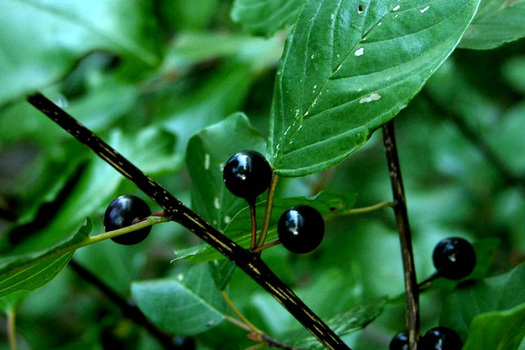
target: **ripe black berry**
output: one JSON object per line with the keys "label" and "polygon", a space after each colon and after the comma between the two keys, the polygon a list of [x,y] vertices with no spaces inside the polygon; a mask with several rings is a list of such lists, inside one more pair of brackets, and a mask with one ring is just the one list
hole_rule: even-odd
{"label": "ripe black berry", "polygon": [[449,328],[445,327],[434,327],[426,332],[421,340],[420,347],[423,350],[460,350],[463,344],[459,336],[456,332]]}
{"label": "ripe black berry", "polygon": [[434,249],[433,254],[433,262],[435,267],[440,275],[446,278],[456,280],[466,277],[473,271],[476,264],[476,257],[475,252],[471,244],[464,239],[456,237],[452,237],[441,240]]}
{"label": "ripe black berry", "polygon": [[245,199],[250,203],[254,202],[257,196],[263,193],[270,185],[272,177],[272,171],[270,166],[264,156],[257,152],[250,150],[245,150],[237,153],[230,157],[226,163],[223,170],[223,179],[226,186],[234,195]]}
{"label": "ripe black berry", "polygon": [[392,339],[389,346],[389,350],[409,350],[409,340],[408,333],[407,331],[403,331],[398,333],[392,338]]}
{"label": "ripe black berry", "polygon": [[[104,224],[106,232],[122,228],[133,224],[144,219],[152,213],[145,201],[133,195],[122,195],[111,202],[106,211],[104,217]],[[142,242],[149,234],[151,230],[151,226],[149,226],[136,231],[135,231],[119,236],[111,238],[114,242],[125,245],[133,245]]]}
{"label": "ripe black berry", "polygon": [[279,239],[285,248],[294,253],[300,254],[309,253],[319,246],[324,236],[324,220],[320,213],[315,209],[309,206],[297,206],[289,209],[283,213],[278,222],[278,233]]}

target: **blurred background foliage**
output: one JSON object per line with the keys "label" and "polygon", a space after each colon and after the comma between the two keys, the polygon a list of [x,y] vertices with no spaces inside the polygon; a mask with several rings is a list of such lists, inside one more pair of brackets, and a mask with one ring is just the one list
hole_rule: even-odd
{"label": "blurred background foliage", "polygon": [[[0,253],[6,256],[47,246],[71,233],[86,216],[92,218],[95,233],[102,232],[102,216],[108,202],[121,193],[138,193],[136,188],[23,100],[22,95],[38,89],[92,129],[186,203],[191,204],[191,183],[184,161],[188,139],[203,128],[238,111],[244,111],[254,126],[266,136],[276,67],[283,48],[286,30],[267,38],[249,36],[230,17],[232,1],[201,0],[197,3],[182,0],[77,2],[7,0],[0,5],[1,42],[0,143]],[[434,75],[421,93],[396,118],[396,130],[413,234],[418,277],[422,279],[432,274],[431,251],[439,239],[453,235],[475,240],[496,237],[499,242],[490,274],[506,271],[523,261],[525,250],[525,168],[523,128],[525,124],[525,42],[521,40],[490,51],[457,50]],[[269,265],[321,316],[376,297],[399,295],[403,290],[400,251],[392,213],[385,209],[368,214],[340,217],[328,223],[326,239],[319,250],[306,256],[293,256],[278,246],[263,254]],[[102,293],[68,267],[53,282],[26,297],[19,307],[17,322],[20,349],[155,349],[161,347],[149,334],[129,320]],[[106,241],[77,251],[73,258],[125,298],[130,296],[130,282],[175,275],[192,264],[182,261],[170,264],[175,251],[199,244],[196,238],[175,224],[156,225],[150,239],[135,247],[121,247]],[[322,190],[357,193],[357,208],[392,199],[380,131],[361,151],[329,171],[297,179],[283,179],[279,185],[279,197],[313,195]],[[272,336],[297,326],[285,311],[248,278],[236,270],[230,285],[231,300],[257,325]],[[357,349],[385,349],[393,334],[404,328],[404,304],[391,303],[370,327],[345,339]],[[182,348],[215,349],[243,349],[253,344],[242,330],[225,323],[192,339],[180,339]],[[434,289],[422,296],[422,329],[436,326],[447,289]],[[0,349],[8,349],[5,318],[0,319]]]}

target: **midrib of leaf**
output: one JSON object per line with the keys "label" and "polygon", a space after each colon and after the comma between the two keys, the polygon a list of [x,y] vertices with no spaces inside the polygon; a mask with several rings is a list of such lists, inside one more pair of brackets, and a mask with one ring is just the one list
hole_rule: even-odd
{"label": "midrib of leaf", "polygon": [[[187,292],[196,300],[207,307],[212,311],[221,316],[224,318],[225,316],[224,312],[223,312],[210,303],[209,303],[198,294],[197,294],[196,290],[193,290],[189,288],[184,284],[178,281],[173,281],[176,283],[180,286]],[[199,281],[196,282],[200,284],[200,280],[201,278],[199,276]]]}
{"label": "midrib of leaf", "polygon": [[65,21],[76,26],[85,28],[89,32],[93,32],[102,38],[115,45],[123,48],[139,58],[149,65],[155,65],[158,61],[154,54],[152,54],[133,41],[128,39],[125,35],[112,37],[108,33],[82,18],[67,12],[61,11],[55,7],[50,8],[50,7],[43,6],[33,0],[13,0],[16,2],[24,3],[42,12],[48,13]]}
{"label": "midrib of leaf", "polygon": [[[373,24],[369,30],[365,32],[357,39],[355,44],[349,48],[346,54],[344,54],[336,68],[332,70],[329,76],[322,82],[322,86],[311,99],[302,115],[297,115],[294,122],[287,129],[283,134],[279,143],[283,144],[289,131],[292,131],[288,139],[293,139],[295,135],[301,128],[294,128],[297,122],[301,123],[308,118],[316,115],[324,111],[319,112],[314,114],[310,114],[310,110],[324,90],[328,82],[333,79],[333,75],[339,70],[355,50],[361,41],[375,28],[376,28],[378,23],[382,21],[391,10],[386,12],[377,20]],[[324,0],[319,3],[314,17],[311,21],[308,32],[307,48],[311,38],[312,29],[325,0]],[[335,25],[331,25],[330,39],[330,43],[333,47]],[[306,71],[308,56],[305,52],[304,58],[303,71],[303,77],[306,76]],[[302,101],[305,101],[306,81],[303,81],[302,90]],[[283,63],[283,67],[287,66],[290,49],[289,46]],[[364,14],[363,25],[366,21],[366,17],[369,7],[367,3]],[[340,7],[344,0],[340,0],[338,4],[336,13],[340,13]],[[284,115],[284,104],[281,102],[281,116]],[[334,50],[331,50],[331,61],[334,62]],[[337,14],[335,14],[332,24],[334,24],[337,19]],[[331,137],[330,139],[338,137],[344,133]],[[357,98],[346,102],[349,103],[357,100]],[[280,155],[284,151],[280,148]],[[393,69],[397,67],[391,67],[388,69]],[[335,106],[331,108],[336,108],[339,106]],[[348,77],[340,77],[342,79]],[[281,84],[281,92],[283,90]],[[286,152],[290,154],[294,152]]]}
{"label": "midrib of leaf", "polygon": [[[39,270],[36,274],[30,274],[27,278],[19,280],[14,284],[8,286],[4,288],[0,287],[0,293],[4,293],[9,290],[15,288],[31,279],[33,279],[44,273],[51,268],[60,263],[61,264],[67,263],[73,253],[69,252],[64,254],[58,258],[52,263],[47,266],[43,269]],[[24,269],[4,280],[0,284],[4,284],[13,278],[27,271],[31,268],[35,268],[39,264],[50,259],[46,258],[41,261],[36,263],[32,262],[24,265],[29,266],[28,269]]]}
{"label": "midrib of leaf", "polygon": [[[318,111],[312,114],[310,111],[315,105],[315,103],[324,90],[328,82],[332,80],[344,79],[356,77],[360,75],[351,75],[338,77],[334,78],[334,76],[351,57],[353,52],[357,49],[360,43],[374,30],[380,30],[378,24],[384,20],[387,15],[393,12],[391,8],[380,17],[374,21],[372,26],[365,32],[361,36],[356,38],[356,43],[349,48],[335,68],[330,73],[327,78],[323,80],[322,85],[311,99],[304,112],[296,117],[294,122],[286,130],[279,143],[284,144],[284,139],[293,139],[295,135],[301,128],[294,128],[298,121],[300,123],[307,119],[328,111],[356,101],[366,95],[362,95],[338,105],[333,106],[328,109]],[[431,25],[411,33],[403,36],[410,37],[431,29],[435,26],[439,25],[447,21],[452,20],[458,15],[459,11],[453,15]],[[322,3],[320,3],[308,31],[308,39],[310,39],[311,29],[319,13]],[[380,74],[390,70],[395,70],[403,65],[398,65],[386,69],[373,72],[372,74]],[[324,141],[339,137],[350,131],[347,131],[310,145],[308,147],[324,142]],[[405,79],[399,80],[393,84],[385,86],[385,89],[394,85],[400,84],[410,79],[408,75]],[[428,2],[410,8],[430,6],[433,2]],[[304,96],[307,89],[304,81],[302,88],[303,97],[301,101],[304,101]],[[330,36],[333,39],[335,27],[332,24]],[[331,60],[335,62],[334,55],[335,51],[331,50]],[[281,103],[281,115],[284,115],[284,104]],[[383,40],[383,41],[396,40],[399,36]],[[306,76],[306,64],[304,64],[303,76]],[[308,61],[308,55],[304,54],[304,62]],[[368,14],[369,5],[365,9],[365,16]],[[337,8],[339,12],[342,1],[340,1]],[[368,41],[367,43],[377,43],[382,41]],[[283,66],[286,66],[288,56],[287,56]],[[408,10],[404,9],[396,13],[401,13]],[[408,65],[413,60],[403,63]],[[282,147],[279,154],[283,153]],[[290,154],[295,151],[285,153]],[[367,22],[364,18],[363,23]],[[333,44],[333,40],[329,44]],[[376,91],[382,91],[382,89]],[[336,14],[334,21],[337,16]],[[294,150],[299,151],[300,149]]]}

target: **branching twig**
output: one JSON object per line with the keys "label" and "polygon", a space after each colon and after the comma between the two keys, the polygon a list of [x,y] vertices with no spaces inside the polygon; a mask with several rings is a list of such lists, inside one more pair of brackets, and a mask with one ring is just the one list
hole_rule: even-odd
{"label": "branching twig", "polygon": [[129,303],[93,274],[82,266],[73,260],[71,260],[68,265],[83,279],[95,287],[114,304],[119,308],[124,316],[132,320],[136,324],[143,327],[156,339],[162,344],[165,349],[179,349],[173,342],[174,337],[161,331],[151,323],[148,320],[142,312],[135,306]]}
{"label": "branching twig", "polygon": [[407,307],[406,317],[409,334],[409,350],[417,350],[417,343],[419,336],[420,327],[419,312],[419,295],[415,269],[412,248],[412,244],[405,196],[395,138],[393,119],[383,126],[383,136],[391,184],[393,193],[395,218],[400,240],[403,264]]}
{"label": "branching twig", "polygon": [[131,181],[146,194],[162,207],[167,217],[185,227],[222,254],[240,268],[269,293],[280,303],[309,331],[328,349],[349,349],[339,337],[312,311],[297,297],[293,291],[276,276],[262,260],[259,255],[243,248],[215,228],[187,207],[159,184],[146,175],[139,169],[96,135],[40,93],[28,96],[27,101],[72,135],[79,141],[87,146],[110,165]]}

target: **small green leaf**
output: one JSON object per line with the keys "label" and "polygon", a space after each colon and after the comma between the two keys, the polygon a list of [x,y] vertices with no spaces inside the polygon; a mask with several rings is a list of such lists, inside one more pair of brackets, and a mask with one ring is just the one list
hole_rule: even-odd
{"label": "small green leaf", "polygon": [[470,334],[462,350],[482,350],[505,349],[517,349],[525,338],[525,303],[509,310],[490,312],[478,315],[472,321],[470,328]]}
{"label": "small green leaf", "polygon": [[238,23],[242,26],[243,30],[254,35],[262,35],[268,37],[272,36],[277,31],[283,29],[295,22],[307,1],[308,0],[236,0],[233,5],[231,15],[234,22]]}
{"label": "small green leaf", "polygon": [[403,108],[421,88],[426,81],[453,51],[477,9],[480,0],[428,1],[423,4],[416,1],[351,1],[326,0],[308,2],[287,42],[278,68],[271,114],[268,146],[271,163],[279,174],[286,176],[301,176],[328,168],[340,162],[363,146],[375,130],[392,118]]}
{"label": "small green leaf", "polygon": [[210,267],[210,272],[217,288],[221,291],[225,290],[236,268],[236,266],[229,260],[215,260],[208,263]]}
{"label": "small green leaf", "polygon": [[[0,298],[22,290],[30,291],[38,288],[48,283],[66,266],[74,252],[75,251],[68,251],[66,248],[74,244],[84,241],[88,236],[91,230],[91,222],[88,220],[73,234],[63,241],[46,249],[37,252],[9,257],[2,259],[0,269]],[[50,259],[50,255],[61,250],[65,250],[66,252]]]}
{"label": "small green leaf", "polygon": [[477,13],[461,41],[459,47],[464,48],[481,50],[492,49],[512,41],[525,37],[525,0],[482,0],[479,9]]}
{"label": "small green leaf", "polygon": [[525,303],[525,290],[522,286],[525,276],[525,265],[522,264],[509,272],[501,275],[478,281],[472,281],[461,284],[453,291],[449,294],[443,306],[440,318],[442,324],[458,331],[464,340],[466,339],[473,320],[478,315],[490,312],[495,312],[509,310]]}
{"label": "small green leaf", "polygon": [[192,181],[192,203],[193,209],[219,229],[223,229],[237,212],[247,205],[244,199],[236,197],[227,190],[224,184],[222,170],[228,158],[237,152],[247,149],[255,150],[264,154],[265,150],[265,140],[257,130],[252,127],[244,114],[237,113],[216,124],[208,127],[190,139],[186,155],[186,162]]}
{"label": "small green leaf", "polygon": [[[350,310],[336,315],[326,321],[327,325],[339,336],[341,337],[360,330],[364,328],[381,314],[386,303],[386,298],[382,298],[377,300],[371,301],[364,304],[354,306]],[[278,339],[286,344],[300,348],[312,350],[323,349],[323,347],[316,338],[302,330],[300,330],[289,332]]]}
{"label": "small green leaf", "polygon": [[174,279],[167,279],[138,282],[133,283],[131,287],[132,295],[138,306],[151,321],[162,329],[173,334],[186,336],[201,333],[219,324],[225,317],[226,305],[220,293],[213,283],[207,264],[198,264],[187,271],[179,274]]}
{"label": "small green leaf", "polygon": [[[336,215],[341,215],[347,210],[351,208],[355,202],[356,194],[343,194],[322,192],[316,196],[311,198],[299,197],[280,199],[282,198],[275,199],[267,239],[267,243],[277,239],[277,223],[283,212],[293,206],[302,205],[309,205],[316,208],[323,216],[325,220]],[[248,207],[236,214],[223,232],[237,243],[246,248],[249,248],[251,237],[250,226],[251,228],[251,218]],[[177,255],[176,260],[183,259],[198,262],[217,260],[224,259],[224,256],[208,245],[204,244],[203,245],[176,252]],[[256,205],[257,222],[262,224],[265,210],[266,202],[262,202]]]}

